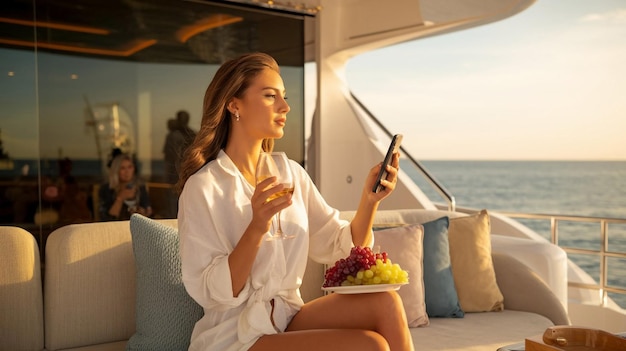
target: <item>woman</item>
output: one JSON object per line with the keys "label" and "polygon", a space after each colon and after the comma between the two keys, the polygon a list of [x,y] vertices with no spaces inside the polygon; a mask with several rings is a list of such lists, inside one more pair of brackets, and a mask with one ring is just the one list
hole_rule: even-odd
{"label": "woman", "polygon": [[[255,169],[260,152],[273,150],[273,139],[282,137],[289,106],[286,101],[284,85],[276,61],[266,54],[252,53],[227,62],[218,69],[205,94],[203,116],[200,130],[184,156],[178,187],[181,191],[178,219],[180,237],[183,282],[188,292],[204,309],[205,315],[195,326],[191,339],[190,350],[388,350],[413,350],[402,303],[396,292],[350,295],[331,294],[304,304],[298,291],[307,264],[307,255],[320,262],[333,264],[337,259],[348,256],[352,245],[371,245],[373,217],[380,201],[391,193],[396,183],[399,154],[395,154],[387,179],[382,182],[386,189],[377,193],[371,192],[380,164],[370,170],[356,215],[351,223],[338,219],[338,212],[326,203],[303,168],[291,160],[295,186],[295,193],[267,201],[270,196],[284,189],[282,185],[274,184],[276,177],[271,177],[255,185]],[[280,211],[283,230],[296,237],[292,239],[267,241],[274,216]]]}
{"label": "woman", "polygon": [[109,170],[109,181],[101,185],[99,192],[99,209],[100,219],[105,221],[116,220],[128,220],[133,213],[138,213],[150,217],[152,212],[150,201],[146,187],[136,175],[133,159],[128,154],[119,154],[112,161]]}

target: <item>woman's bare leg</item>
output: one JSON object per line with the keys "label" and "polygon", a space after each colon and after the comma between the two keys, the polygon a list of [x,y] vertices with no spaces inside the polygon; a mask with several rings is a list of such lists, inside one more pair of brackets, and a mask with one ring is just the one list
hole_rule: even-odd
{"label": "woman's bare leg", "polygon": [[248,350],[253,351],[291,351],[295,350],[300,351],[348,351],[352,350],[359,351],[390,351],[389,346],[384,338],[379,334],[375,332],[367,330],[351,329],[313,329],[311,330],[293,331],[277,334],[263,336]]}
{"label": "woman's bare leg", "polygon": [[375,331],[383,337],[389,345],[391,351],[413,351],[413,345],[401,299],[395,290],[390,292],[348,295],[336,294],[330,294],[314,300],[304,305],[300,311],[294,316],[286,331],[292,331],[316,329],[355,329]]}

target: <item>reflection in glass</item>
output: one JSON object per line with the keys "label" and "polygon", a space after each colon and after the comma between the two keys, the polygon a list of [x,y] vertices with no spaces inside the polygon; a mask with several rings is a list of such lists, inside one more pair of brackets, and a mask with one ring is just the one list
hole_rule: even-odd
{"label": "reflection in glass", "polygon": [[[204,91],[214,72],[224,60],[249,51],[264,51],[274,55],[280,64],[290,98],[291,109],[287,137],[276,143],[276,149],[286,151],[291,159],[304,162],[303,17],[230,4],[191,2],[154,3],[147,0],[128,2],[109,1],[104,5],[76,7],[71,0],[37,0],[30,2],[8,0],[4,17],[21,21],[0,21],[0,66],[7,69],[0,77],[0,215],[0,225],[19,225],[35,235],[42,249],[47,235],[59,226],[78,221],[98,220],[98,187],[105,179],[108,163],[116,152],[128,152],[135,158],[138,172],[147,185],[155,218],[172,218],[176,216],[170,205],[177,196],[164,178],[163,148],[168,129],[167,122],[181,109],[189,112],[189,126],[197,131],[200,125]],[[67,207],[88,209],[79,216],[68,217]],[[280,33],[280,47],[276,47],[276,37],[267,33]],[[33,8],[40,21],[35,25]],[[59,23],[73,26],[60,28]]]}

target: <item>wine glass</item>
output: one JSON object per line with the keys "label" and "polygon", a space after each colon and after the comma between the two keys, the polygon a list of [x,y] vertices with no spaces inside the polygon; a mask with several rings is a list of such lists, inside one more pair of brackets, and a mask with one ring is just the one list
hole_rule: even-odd
{"label": "wine glass", "polygon": [[[283,184],[284,189],[273,195],[267,198],[267,202],[277,198],[291,193],[292,194],[294,190],[294,181],[288,158],[284,152],[262,152],[259,157],[256,169],[256,183],[258,184],[269,177],[276,176],[278,183]],[[267,238],[267,240],[284,239],[292,238],[295,236],[286,234],[282,231],[280,215],[280,211],[276,214],[277,226],[277,230]]]}

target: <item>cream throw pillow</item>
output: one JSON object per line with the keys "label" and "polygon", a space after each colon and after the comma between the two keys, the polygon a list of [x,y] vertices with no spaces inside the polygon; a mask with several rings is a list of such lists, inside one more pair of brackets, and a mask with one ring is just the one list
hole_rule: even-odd
{"label": "cream throw pillow", "polygon": [[499,311],[504,309],[503,296],[497,284],[491,253],[490,228],[490,219],[487,211],[483,210],[470,216],[460,217],[450,219],[449,230],[449,242],[451,261],[451,266],[455,284],[461,307],[464,312],[476,312]]}
{"label": "cream throw pillow", "polygon": [[374,246],[380,246],[380,251],[388,252],[388,257],[394,263],[398,263],[402,269],[407,271],[409,275],[409,284],[402,286],[398,292],[402,299],[406,314],[409,327],[421,327],[429,325],[429,320],[426,312],[423,277],[423,242],[424,230],[422,225],[418,224],[410,225],[378,230],[374,231],[375,239]]}

